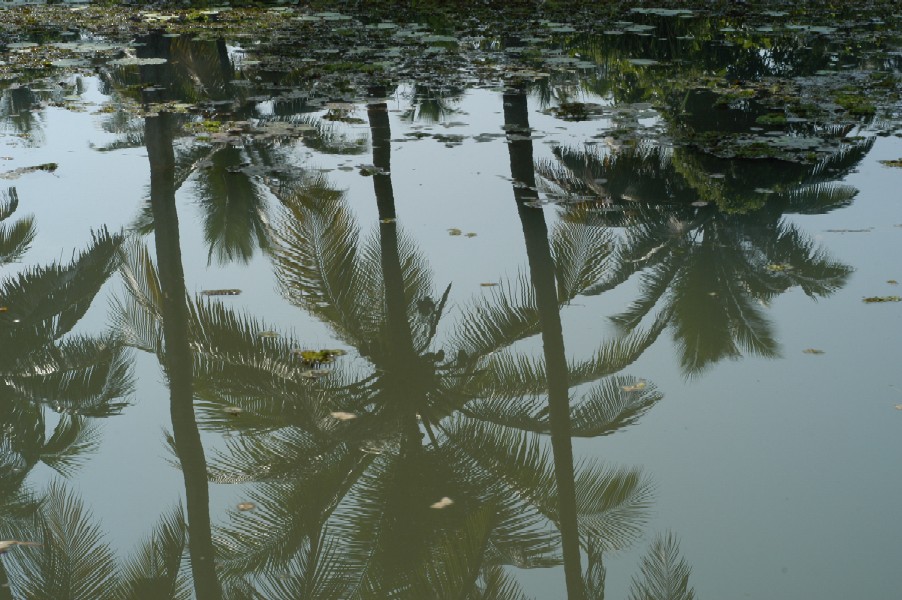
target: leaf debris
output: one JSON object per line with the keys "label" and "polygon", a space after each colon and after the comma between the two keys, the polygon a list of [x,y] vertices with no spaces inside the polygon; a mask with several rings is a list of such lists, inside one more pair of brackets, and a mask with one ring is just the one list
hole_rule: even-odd
{"label": "leaf debris", "polygon": [[443,509],[454,504],[453,500],[446,496],[437,501],[431,504],[429,508],[436,509]]}

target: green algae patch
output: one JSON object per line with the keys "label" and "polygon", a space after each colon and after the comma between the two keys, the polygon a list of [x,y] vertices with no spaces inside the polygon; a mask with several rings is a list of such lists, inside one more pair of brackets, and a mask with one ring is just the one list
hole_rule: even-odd
{"label": "green algae patch", "polygon": [[863,298],[863,302],[868,303],[883,303],[898,302],[902,301],[902,297],[894,295],[889,296],[879,296],[867,297]]}
{"label": "green algae patch", "polygon": [[862,94],[850,92],[840,92],[835,95],[834,99],[836,103],[851,114],[859,116],[871,116],[875,114],[877,110],[875,104]]}

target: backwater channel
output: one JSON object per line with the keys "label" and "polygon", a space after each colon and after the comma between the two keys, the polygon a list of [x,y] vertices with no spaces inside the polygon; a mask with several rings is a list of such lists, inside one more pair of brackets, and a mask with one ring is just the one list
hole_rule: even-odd
{"label": "backwater channel", "polygon": [[494,598],[894,599],[902,588],[902,287],[902,40],[898,15],[863,10],[822,22],[789,9],[740,15],[681,9],[642,9],[570,21],[520,13],[510,19],[389,17],[304,7],[186,10],[23,5],[0,9],[0,486],[0,539],[26,543],[0,548],[0,598]]}

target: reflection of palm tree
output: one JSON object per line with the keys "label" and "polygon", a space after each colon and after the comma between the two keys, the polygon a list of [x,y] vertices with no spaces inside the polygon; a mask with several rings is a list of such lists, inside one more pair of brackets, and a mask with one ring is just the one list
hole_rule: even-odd
{"label": "reflection of palm tree", "polygon": [[[641,576],[633,578],[629,594],[629,600],[659,600],[665,598],[671,600],[694,600],[694,590],[689,585],[690,567],[680,555],[678,543],[672,533],[655,539],[643,560],[640,569]],[[604,595],[595,597],[602,599]]]}
{"label": "reflection of palm tree", "polygon": [[[238,577],[257,572],[261,589],[274,597],[297,596],[315,589],[318,597],[350,597],[367,589],[412,594],[428,582],[456,581],[454,589],[486,589],[506,583],[499,565],[541,566],[557,563],[556,541],[547,526],[558,523],[556,476],[539,435],[549,431],[548,416],[538,399],[546,388],[545,366],[507,354],[487,356],[540,330],[538,309],[528,294],[512,299],[500,293],[498,305],[485,304],[463,323],[450,348],[435,347],[435,334],[448,292],[433,294],[425,262],[398,229],[389,171],[387,114],[376,104],[369,109],[374,144],[375,186],[380,218],[378,237],[358,248],[358,237],[342,193],[331,190],[321,175],[296,184],[294,196],[282,198],[287,212],[277,227],[277,259],[288,296],[299,305],[331,325],[339,337],[357,347],[370,366],[355,372],[342,359],[322,377],[291,353],[295,340],[271,337],[264,324],[235,315],[217,303],[191,304],[185,329],[193,347],[197,393],[208,402],[208,423],[243,431],[214,471],[223,480],[260,482],[249,498],[257,510],[237,514],[234,525],[224,532],[221,556],[224,571]],[[576,468],[579,527],[587,536],[601,531],[610,547],[631,536],[643,512],[647,489],[636,470],[604,470],[593,463]],[[592,390],[571,408],[574,429],[584,435],[606,434],[631,421],[659,397],[652,389],[628,392],[616,381]],[[595,280],[599,250],[565,226],[551,237],[559,268],[554,303],[567,301]],[[147,259],[135,257],[131,280],[134,302],[124,308],[137,346],[159,350],[161,289]],[[569,366],[574,384],[589,382],[623,368],[645,345],[638,337],[602,350],[589,361]],[[443,511],[429,508],[446,495],[455,503]],[[435,552],[436,545],[462,560],[453,564]],[[397,562],[402,550],[410,562],[403,570]]]}
{"label": "reflection of palm tree", "polygon": [[422,84],[415,84],[410,91],[411,107],[401,115],[403,119],[411,121],[420,121],[428,123],[441,123],[456,112],[455,104],[459,103],[464,90],[456,88],[448,89],[443,86],[430,86]]}
{"label": "reflection of palm tree", "polygon": [[115,554],[104,538],[104,533],[77,495],[67,490],[58,482],[52,482],[41,501],[31,528],[36,539],[40,539],[40,547],[22,553],[11,569],[12,590],[21,598],[40,600],[57,600],[63,598],[75,600],[186,600],[192,597],[183,559],[187,530],[180,507],[162,517],[150,536],[124,564],[120,564]]}
{"label": "reflection of palm tree", "polygon": [[[202,144],[178,145],[175,155],[175,187],[176,191],[191,175],[197,175],[200,200],[205,210],[205,234],[211,258],[215,255],[220,262],[235,260],[247,262],[258,247],[266,248],[266,204],[262,191],[241,168],[246,164],[238,148],[227,143],[217,143],[210,146]],[[232,66],[223,40],[201,41],[185,37],[172,37],[156,34],[145,38],[138,51],[139,58],[168,58],[165,64],[141,66],[136,72],[130,67],[121,67],[105,73],[105,83],[110,93],[114,90],[126,98],[138,84],[147,89],[143,101],[196,103],[215,102],[220,110],[227,110],[225,103],[239,104],[241,97],[232,85]],[[127,119],[108,124],[122,137],[104,150],[145,145],[144,131]],[[147,204],[134,226],[141,233],[149,233],[154,227],[151,207]],[[172,126],[183,125],[189,120],[185,116],[180,124],[171,116]]]}
{"label": "reflection of palm tree", "polygon": [[222,264],[236,259],[247,263],[252,257],[256,247],[266,249],[268,244],[266,228],[268,220],[265,199],[255,183],[241,168],[244,161],[240,149],[233,146],[224,146],[213,153],[203,165],[202,175],[198,180],[198,196],[204,211],[204,234],[211,258],[215,255]]}
{"label": "reflection of palm tree", "polygon": [[[615,320],[628,329],[639,324],[645,317],[657,311],[656,322],[670,324],[681,349],[681,361],[685,374],[695,374],[722,358],[738,356],[744,351],[764,356],[776,356],[779,348],[771,326],[761,307],[791,287],[798,286],[811,298],[824,297],[843,285],[852,269],[832,260],[794,226],[779,219],[783,210],[810,212],[848,201],[855,190],[829,183],[820,171],[815,171],[804,185],[783,189],[767,207],[746,215],[724,213],[711,206],[692,206],[697,187],[664,151],[651,149],[629,151],[605,156],[559,148],[555,150],[560,166],[544,162],[538,169],[556,189],[581,198],[601,196],[587,182],[603,181],[609,197],[567,209],[567,218],[603,224],[627,225],[617,252],[617,266],[606,280],[592,287],[587,293],[601,293],[625,281],[632,274],[642,272],[641,296]],[[767,180],[759,176],[758,184],[767,187]],[[642,173],[638,181],[631,173]]]}
{"label": "reflection of palm tree", "polygon": [[36,234],[33,217],[29,216],[19,220],[12,225],[3,223],[13,215],[18,207],[18,197],[16,188],[12,187],[5,191],[0,191],[0,266],[16,261],[27,251]]}
{"label": "reflection of palm tree", "polygon": [[22,553],[10,574],[17,597],[44,600],[67,598],[78,600],[98,599],[103,600],[116,598],[115,560],[113,552],[103,541],[100,529],[92,523],[89,515],[78,498],[66,492],[59,483],[52,483],[44,497],[34,528],[42,546]]}
{"label": "reflection of palm tree", "polygon": [[[538,197],[535,178],[531,139],[521,134],[530,130],[525,90],[509,90],[504,97],[505,130],[513,133],[508,141],[514,194],[524,234],[530,267],[530,274],[540,318],[544,357],[547,371],[547,409],[557,486],[556,503],[562,542],[564,567],[568,598],[593,600],[604,598],[605,570],[602,560],[603,549],[612,542],[604,537],[612,532],[602,528],[580,527],[580,509],[585,507],[585,499],[578,496],[574,480],[574,468],[571,442],[573,418],[569,403],[570,374],[566,359],[555,282],[555,267],[543,212],[532,207]],[[631,598],[692,598],[692,590],[687,588],[689,569],[680,558],[674,539],[656,541],[643,565],[643,577],[634,581]],[[635,402],[605,403],[608,413],[596,421],[612,432],[635,419],[655,401],[655,397],[647,397]],[[581,542],[585,549],[588,566],[584,574],[581,570]]]}
{"label": "reflection of palm tree", "polygon": [[531,279],[540,320],[544,357],[547,373],[548,414],[555,468],[557,514],[562,543],[565,577],[568,596],[571,600],[579,600],[585,597],[582,575],[573,469],[573,457],[570,433],[569,376],[559,310],[553,261],[544,214],[527,206],[526,202],[536,200],[532,145],[529,136],[516,136],[515,127],[528,132],[529,125],[525,91],[504,94],[505,129],[511,133],[512,139],[508,140],[512,178],[516,183],[514,193],[525,239]]}
{"label": "reflection of palm tree", "polygon": [[35,113],[41,106],[41,98],[27,85],[12,85],[0,91],[0,130],[16,135],[27,142],[31,146],[41,145],[44,136],[43,131],[42,115]]}
{"label": "reflection of palm tree", "polygon": [[[226,403],[244,411],[228,425],[246,430],[218,469],[221,478],[261,480],[254,513],[242,513],[225,537],[223,565],[237,575],[278,567],[292,573],[285,581],[267,578],[260,584],[278,597],[290,586],[348,598],[348,588],[392,590],[450,574],[432,548],[435,540],[471,540],[475,545],[455,550],[468,558],[454,576],[460,585],[489,587],[504,581],[498,564],[533,566],[554,563],[556,543],[545,525],[557,522],[555,475],[537,433],[548,430],[547,419],[536,406],[516,407],[504,397],[506,380],[483,374],[487,354],[538,331],[538,310],[528,299],[521,306],[508,302],[470,318],[449,356],[433,342],[448,290],[438,298],[431,292],[425,263],[397,228],[389,173],[387,115],[374,105],[370,112],[378,174],[373,177],[381,219],[378,237],[360,250],[343,195],[328,188],[318,176],[284,201],[288,210],[278,230],[278,259],[287,291],[296,302],[332,326],[341,338],[354,344],[372,366],[357,374],[337,365],[315,386],[309,368],[291,356],[292,340],[272,339],[261,324],[232,315],[219,304],[191,305],[185,329],[194,347],[197,390],[220,416]],[[632,531],[644,505],[646,488],[636,471],[607,471],[589,463],[576,469],[585,529]],[[161,290],[145,260],[135,260],[134,303],[127,311],[138,346],[158,350]],[[577,240],[563,237],[555,245],[562,258],[558,301],[565,302],[591,282],[592,256]],[[591,395],[572,408],[586,435],[597,435],[629,421],[604,393]],[[574,368],[575,380],[590,381],[608,373],[614,353],[624,365],[641,342],[616,347]],[[512,393],[530,397],[545,384],[540,366]],[[402,550],[418,566],[408,578],[395,562]],[[634,416],[658,397],[650,390],[630,405]],[[454,497],[454,509],[441,511],[429,507],[445,495]],[[346,424],[329,417],[352,412],[357,418]],[[523,433],[495,420],[524,423]],[[419,421],[431,443],[422,446]]]}
{"label": "reflection of palm tree", "polygon": [[99,289],[115,269],[117,252],[123,238],[103,231],[95,235],[92,245],[66,265],[55,264],[29,269],[3,281],[0,290],[4,310],[0,314],[0,372],[3,378],[2,392],[8,399],[4,406],[23,406],[36,400],[49,404],[59,411],[72,416],[108,416],[123,406],[113,401],[127,390],[128,377],[121,346],[114,338],[67,335],[89,308]]}
{"label": "reflection of palm tree", "polygon": [[[104,231],[95,235],[92,244],[67,265],[56,264],[28,269],[0,283],[0,296],[4,309],[0,314],[0,452],[0,538],[21,539],[37,535],[30,521],[45,498],[26,488],[25,478],[39,462],[66,476],[78,466],[83,455],[95,446],[97,432],[90,419],[115,414],[124,406],[121,400],[130,390],[130,374],[121,343],[112,336],[71,335],[71,331],[91,305],[98,291],[115,269],[122,238]],[[10,582],[11,590],[25,589],[31,579],[20,577],[23,566],[16,560]],[[58,578],[66,566],[55,562],[43,575],[48,579]],[[46,406],[60,414],[48,419]],[[25,551],[17,556],[33,557],[36,553]]]}
{"label": "reflection of palm tree", "polygon": [[162,362],[169,380],[174,449],[179,460],[185,483],[187,520],[190,533],[189,551],[195,591],[199,600],[221,598],[221,592],[214,568],[214,551],[211,537],[206,462],[194,412],[193,373],[193,357],[189,344],[187,330],[188,314],[184,276],[181,261],[178,219],[175,204],[173,134],[170,114],[163,113],[146,119],[145,134],[151,170],[151,206],[155,225],[154,231],[159,273],[161,327],[165,344]]}
{"label": "reflection of palm tree", "polygon": [[[840,49],[824,35],[772,36],[729,26],[733,19],[676,19],[645,15],[641,26],[659,32],[652,39],[636,35],[571,36],[565,42],[572,52],[599,65],[598,79],[584,78],[584,87],[614,104],[602,112],[615,122],[613,137],[630,140],[661,139],[658,131],[647,134],[634,123],[624,129],[615,123],[624,115],[635,118],[641,111],[630,102],[652,102],[675,148],[666,153],[666,168],[680,174],[664,178],[693,195],[692,201],[715,203],[724,212],[745,213],[776,206],[794,211],[802,203],[807,211],[825,211],[849,203],[855,190],[833,183],[854,167],[873,145],[873,139],[848,137],[863,116],[848,110],[831,111],[829,104],[807,102],[812,97],[808,77],[826,68],[841,55],[847,65],[868,60],[855,41]],[[668,64],[672,76],[662,77],[660,67],[641,64],[647,59]],[[641,193],[627,195],[640,197],[643,201],[672,202],[675,197],[653,198]],[[621,165],[650,166],[629,160]],[[637,174],[632,184],[643,188]],[[827,84],[827,98],[835,88]],[[563,151],[575,159],[578,152]]]}
{"label": "reflection of palm tree", "polygon": [[[278,229],[278,258],[286,293],[301,306],[330,323],[341,338],[354,344],[374,369],[355,378],[337,366],[324,381],[326,396],[305,394],[307,409],[328,419],[324,425],[309,417],[273,436],[237,442],[230,457],[252,457],[250,465],[223,467],[227,476],[260,478],[260,460],[266,463],[269,483],[255,499],[266,503],[265,514],[243,518],[244,523],[230,537],[241,572],[263,563],[270,566],[336,543],[329,531],[338,530],[350,546],[340,561],[354,570],[356,547],[366,550],[363,564],[389,590],[416,583],[399,577],[394,561],[401,543],[410,562],[425,564],[419,574],[427,579],[450,575],[447,564],[442,572],[427,543],[462,517],[447,517],[439,530],[429,504],[444,495],[454,496],[455,506],[490,506],[498,521],[484,532],[472,577],[483,582],[499,574],[490,569],[498,562],[531,566],[555,560],[539,525],[560,522],[556,502],[558,483],[536,433],[508,430],[508,423],[492,423],[493,419],[521,422],[533,431],[547,431],[548,423],[540,411],[520,410],[499,397],[506,391],[498,379],[483,374],[487,354],[539,330],[539,311],[528,299],[522,307],[507,303],[472,318],[459,337],[459,347],[447,353],[432,344],[447,292],[433,301],[424,264],[398,230],[390,176],[388,119],[383,104],[368,109],[374,146],[374,181],[380,220],[378,240],[358,250],[350,217],[340,195],[324,186],[319,178],[285,202],[291,212]],[[580,466],[578,483],[584,531],[607,530],[615,523],[628,532],[644,503],[644,487],[636,471],[604,471],[593,465]],[[608,431],[621,415],[596,396],[574,408],[586,425],[594,408],[595,431]],[[564,302],[580,291],[588,265],[560,278],[560,295]],[[602,368],[597,360],[574,370],[584,380],[595,379]],[[339,428],[328,423],[329,410],[357,416]],[[534,369],[528,379],[530,395],[543,385],[544,375]],[[634,415],[658,397],[650,391],[631,406]],[[312,563],[307,559],[296,581],[310,581]],[[281,541],[270,532],[287,530],[303,535]],[[313,467],[296,452],[319,457],[323,466]],[[283,506],[306,506],[301,520]],[[630,362],[623,354],[641,343],[619,347],[622,363]],[[418,416],[430,444],[422,447]],[[354,455],[360,451],[379,452],[378,457]],[[578,248],[577,239],[557,248]],[[608,423],[599,423],[598,415],[613,417]],[[361,581],[376,586],[371,574]],[[277,503],[268,496],[281,490]],[[322,487],[331,480],[341,487]]]}
{"label": "reflection of palm tree", "polygon": [[[439,560],[430,549],[439,538],[426,535],[430,530],[438,535],[460,520],[453,511],[439,512],[428,507],[443,495],[453,496],[457,506],[466,507],[468,496],[478,499],[472,483],[461,490],[462,475],[449,470],[444,454],[422,446],[414,412],[404,405],[372,416],[360,415],[361,430],[342,428],[328,415],[335,407],[333,395],[312,385],[298,362],[290,358],[291,341],[262,338],[263,325],[237,319],[219,306],[197,306],[187,328],[200,351],[196,355],[198,386],[213,388],[220,402],[215,412],[222,414],[222,400],[244,407],[244,412],[229,425],[248,429],[219,468],[219,473],[262,480],[261,488],[250,497],[258,508],[251,514],[242,514],[233,529],[225,533],[222,563],[227,571],[240,575],[267,568],[268,572],[287,570],[288,576],[258,582],[273,598],[304,596],[299,590],[316,591],[315,597],[349,598],[355,580],[347,578],[356,573],[356,585],[387,589],[401,585],[390,581],[406,571],[391,561],[399,555],[398,540],[404,538],[403,555],[425,562],[417,571],[430,572],[429,561]],[[399,373],[381,384],[380,398],[397,403],[407,379]],[[510,556],[522,556],[526,550],[515,551],[510,548],[516,529],[508,524],[506,536],[492,544]],[[539,540],[530,544],[531,554],[552,549],[543,533],[534,531],[519,536]],[[376,531],[395,543],[381,542],[372,549]],[[404,423],[413,424],[413,430],[394,434]],[[262,427],[273,431],[264,435],[259,434]],[[153,332],[147,345],[156,345]],[[155,291],[141,297],[160,297]],[[515,516],[513,506],[503,512]],[[338,366],[331,377],[341,377]]]}
{"label": "reflection of palm tree", "polygon": [[[207,103],[216,109],[216,119],[224,119],[226,114],[247,126],[246,135],[215,136],[207,142],[175,145],[175,190],[191,177],[195,177],[199,201],[204,212],[204,233],[211,259],[215,258],[221,263],[236,261],[248,262],[258,249],[267,249],[268,205],[263,186],[257,183],[260,174],[290,180],[292,174],[278,166],[283,157],[278,142],[298,139],[313,150],[341,154],[358,154],[366,148],[359,140],[343,135],[332,127],[308,116],[317,108],[295,102],[275,102],[271,112],[256,114],[253,101],[245,102],[243,90],[232,85],[233,69],[223,40],[203,41],[187,37],[170,37],[157,34],[146,37],[138,52],[139,58],[168,58],[166,64],[142,66],[136,73],[131,67],[120,67],[104,74],[107,88],[125,98],[138,86],[153,89],[144,101],[189,103],[198,108]],[[120,139],[102,150],[145,145],[144,131],[132,120],[120,116],[116,122],[108,121],[108,126],[120,135]],[[201,122],[183,115],[170,117],[181,132],[192,125],[220,127],[224,124],[218,120]],[[139,233],[146,234],[153,230],[152,212],[147,204],[133,226]]]}

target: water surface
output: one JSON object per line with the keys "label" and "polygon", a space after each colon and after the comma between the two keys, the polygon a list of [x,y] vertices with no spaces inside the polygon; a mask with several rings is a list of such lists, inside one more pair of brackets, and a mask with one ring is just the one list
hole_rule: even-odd
{"label": "water surface", "polygon": [[5,9],[0,108],[0,262],[0,374],[0,539],[31,542],[3,553],[0,597],[19,598],[838,598],[894,598],[901,587],[898,460],[902,405],[898,247],[902,241],[900,91],[899,18],[877,8],[821,23],[799,12],[736,15],[655,9],[572,23],[511,15],[510,22],[377,17],[296,8],[127,13],[66,6]]}

